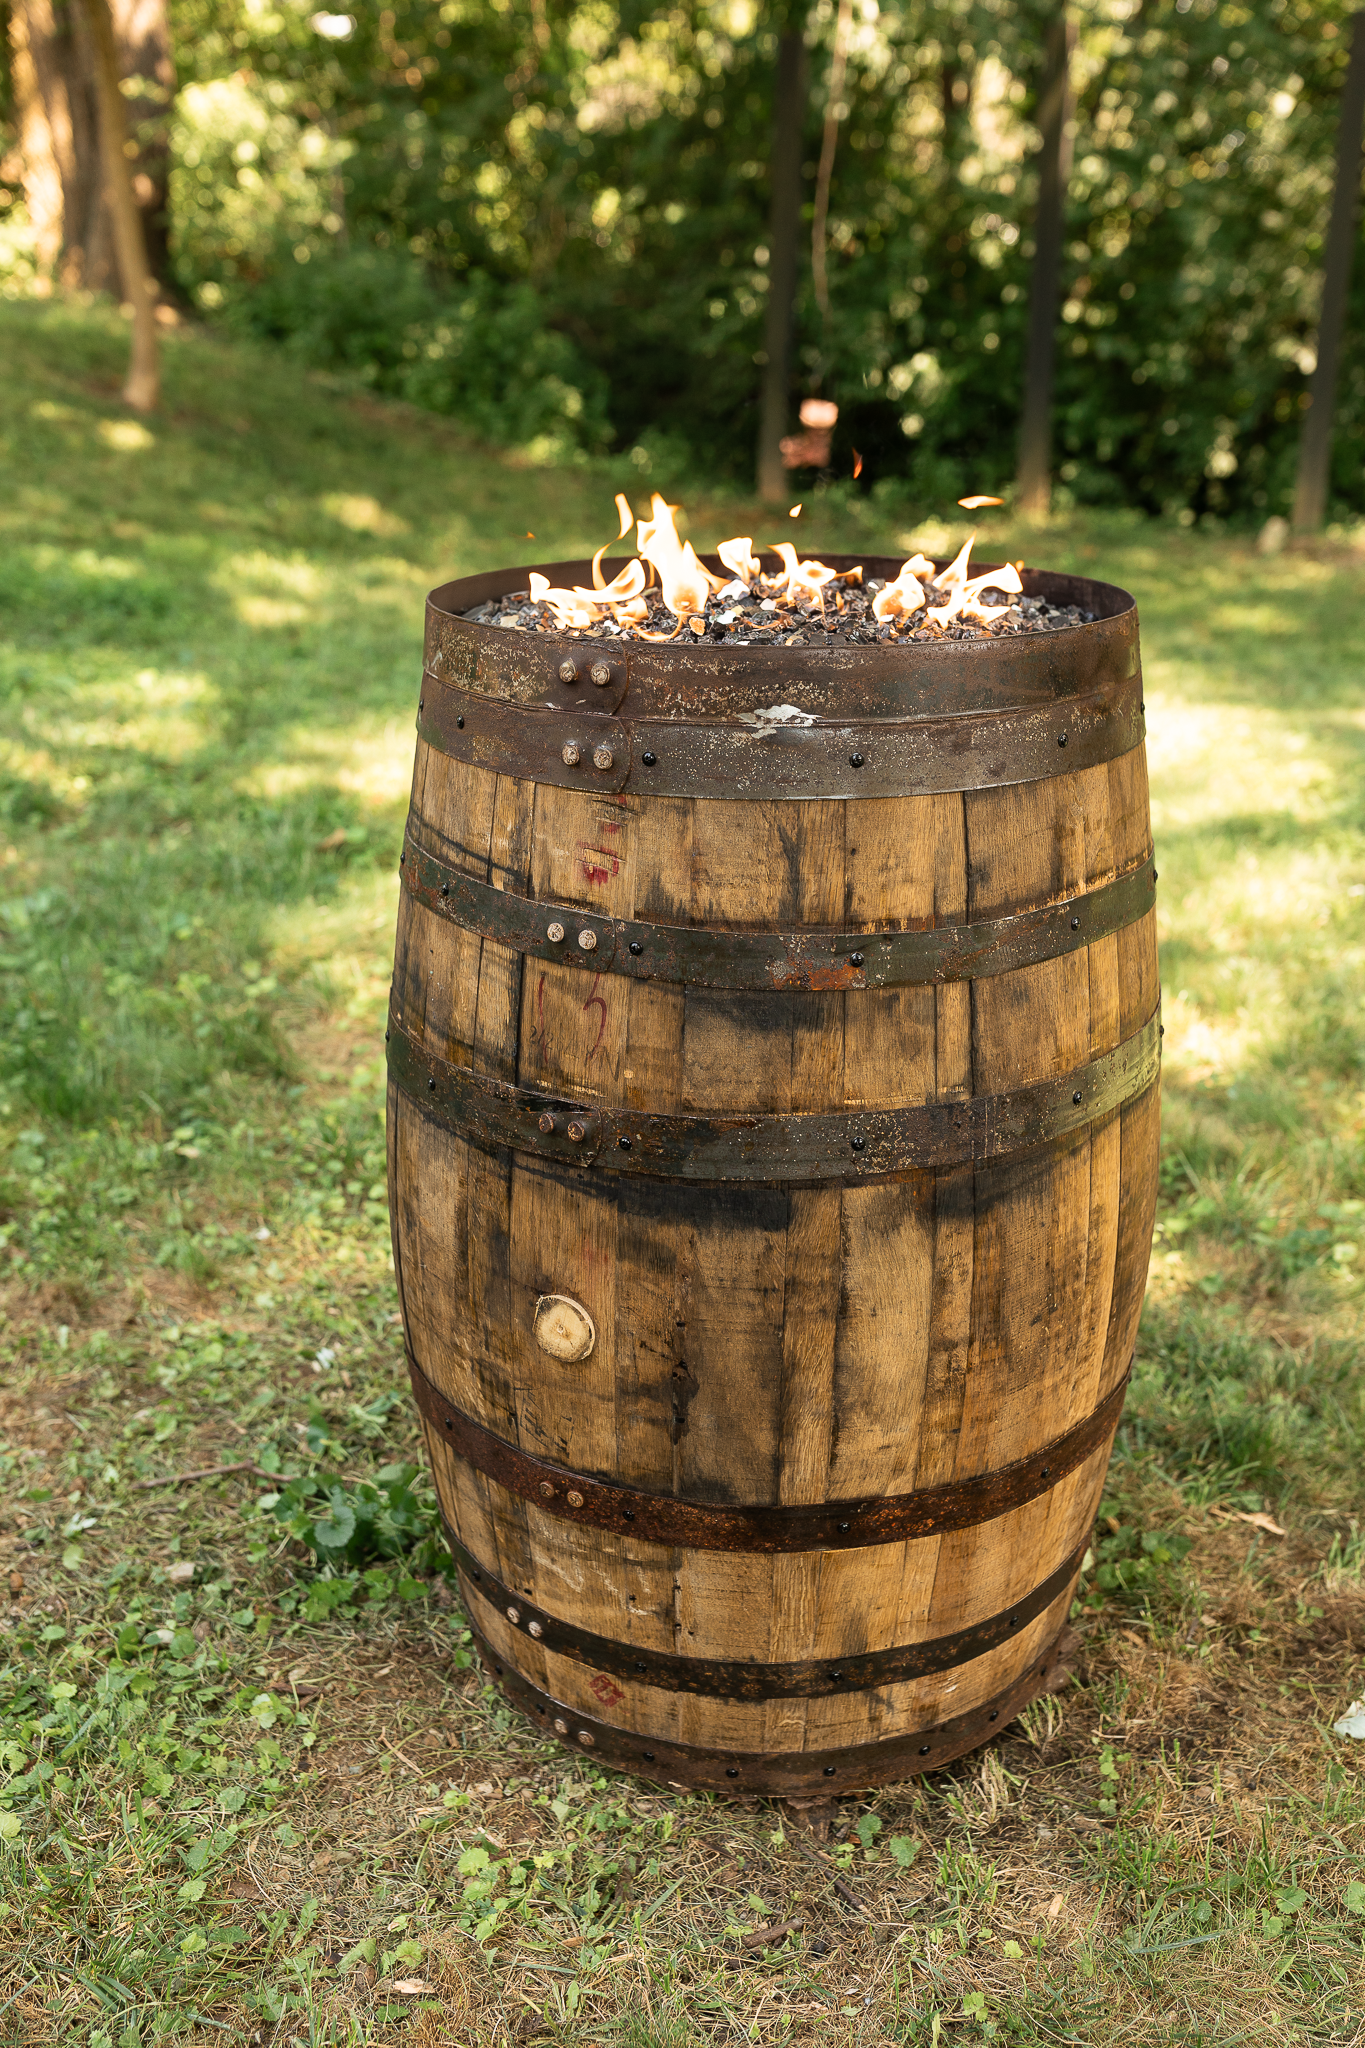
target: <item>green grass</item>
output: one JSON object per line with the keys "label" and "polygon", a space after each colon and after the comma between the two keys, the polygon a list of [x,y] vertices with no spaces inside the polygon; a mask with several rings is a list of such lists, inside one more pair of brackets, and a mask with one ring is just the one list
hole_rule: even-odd
{"label": "green grass", "polygon": [[[425,589],[455,571],[585,551],[610,534],[613,475],[524,469],[469,446],[449,424],[359,398],[195,331],[168,339],[166,409],[143,431],[117,405],[126,330],[110,314],[57,304],[2,307],[0,571],[0,1030],[4,1648],[0,1650],[0,2043],[567,2043],[653,2048],[740,2041],[846,2044],[1360,2042],[1365,2001],[1365,1747],[1331,1732],[1365,1682],[1365,1415],[1361,1363],[1365,1153],[1365,557],[1326,543],[1262,560],[1248,544],[1119,518],[990,533],[989,545],[1122,581],[1141,598],[1161,899],[1166,1062],[1163,1203],[1138,1367],[1082,1604],[1079,1682],[950,1771],[840,1807],[826,1834],[800,1833],[791,1814],[659,1793],[549,1749],[485,1687],[441,1561],[426,1485],[384,1469],[420,1461],[401,1371],[382,1185],[381,1033]],[[836,490],[806,506],[807,545],[886,547],[951,537],[904,506],[854,504]],[[752,506],[692,504],[694,536],[772,527]],[[219,1465],[255,1466],[178,1485],[149,1483]]]}

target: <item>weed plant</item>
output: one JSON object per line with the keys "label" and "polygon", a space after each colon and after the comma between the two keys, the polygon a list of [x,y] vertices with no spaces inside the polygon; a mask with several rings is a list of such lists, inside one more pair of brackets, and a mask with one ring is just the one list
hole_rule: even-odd
{"label": "weed plant", "polygon": [[[484,1682],[440,1545],[403,1371],[383,1204],[382,1029],[425,589],[457,570],[581,553],[605,537],[612,476],[511,467],[429,418],[336,392],[286,362],[187,331],[169,341],[165,411],[144,427],[118,409],[125,330],[97,310],[0,305],[4,349],[0,993],[4,1645],[0,1646],[0,2040],[6,2044],[307,2043],[839,2044],[1360,2042],[1365,2001],[1365,1745],[1332,1730],[1365,1685],[1365,1410],[1361,1375],[1365,938],[1365,562],[1338,546],[1279,555],[1119,517],[988,536],[990,546],[1111,577],[1141,594],[1162,918],[1166,1131],[1159,1230],[1133,1388],[1077,1612],[1077,1677],[974,1758],[838,1808],[823,1834],[774,1804],[733,1805],[636,1783],[550,1746]],[[951,528],[850,506],[833,493],[807,507],[812,546],[947,546]]]}

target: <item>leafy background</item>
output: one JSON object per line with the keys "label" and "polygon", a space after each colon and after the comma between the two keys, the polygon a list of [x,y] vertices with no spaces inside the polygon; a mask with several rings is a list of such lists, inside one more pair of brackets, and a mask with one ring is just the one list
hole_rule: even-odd
{"label": "leafy background", "polygon": [[[747,0],[686,0],[662,10],[605,1],[406,0],[357,10],[348,39],[319,36],[308,0],[171,0],[180,89],[175,111],[171,213],[178,287],[197,309],[542,458],[618,453],[645,479],[743,483],[750,473],[766,291],[767,177],[778,10]],[[1095,0],[1080,10],[1075,131],[1060,322],[1057,455],[1062,501],[1247,523],[1287,509],[1313,342],[1348,16],[1344,0]],[[854,447],[865,457],[861,489],[938,507],[1012,475],[1036,186],[1032,119],[1047,13],[1038,0],[856,0],[830,217],[832,317],[821,320],[804,262],[791,400],[818,393],[840,404],[832,474],[849,481]],[[1340,397],[1331,505],[1338,520],[1365,511],[1365,263],[1356,262]],[[828,88],[834,4],[820,0],[803,16],[812,62],[804,179],[806,238]]]}

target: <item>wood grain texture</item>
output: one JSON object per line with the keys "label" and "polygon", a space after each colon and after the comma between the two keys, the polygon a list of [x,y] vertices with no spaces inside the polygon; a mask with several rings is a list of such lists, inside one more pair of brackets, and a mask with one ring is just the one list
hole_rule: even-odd
{"label": "wood grain texture", "polygon": [[[452,1400],[501,1436],[573,1468],[698,1501],[786,1504],[902,1492],[988,1472],[1033,1452],[1091,1411],[1128,1368],[1143,1294],[1155,1200],[1158,1103],[1156,1090],[1044,1154],[850,1188],[714,1187],[604,1175],[473,1147],[391,1091],[389,1157],[395,1257],[408,1341],[421,1367]],[[1154,915],[1073,955],[969,983],[863,991],[720,993],[527,960],[429,913],[402,895],[393,996],[409,1029],[449,1059],[501,1080],[655,1112],[811,1112],[968,1099],[1060,1074],[1113,1047],[1150,1017],[1158,999]],[[419,747],[408,839],[496,886],[614,916],[692,925],[917,929],[1025,910],[1100,884],[1143,859],[1151,843],[1143,753],[1050,781],[956,795],[786,804],[606,796],[497,778]],[[669,1548],[553,1518],[429,1445],[443,1511],[469,1550],[548,1612],[628,1647],[764,1663],[847,1657],[971,1628],[1038,1586],[1085,1536],[1101,1494],[1109,1447],[1026,1507],[940,1539],[774,1557]],[[848,1694],[749,1703],[670,1693],[545,1652],[468,1586],[479,1629],[507,1664],[582,1713],[661,1739],[765,1751],[829,1748],[907,1734],[987,1701],[1022,1674],[1066,1617],[1068,1594],[999,1648],[943,1674]],[[596,1343],[577,1364],[551,1358],[533,1338],[535,1303],[544,1293],[568,1293],[592,1315]]]}

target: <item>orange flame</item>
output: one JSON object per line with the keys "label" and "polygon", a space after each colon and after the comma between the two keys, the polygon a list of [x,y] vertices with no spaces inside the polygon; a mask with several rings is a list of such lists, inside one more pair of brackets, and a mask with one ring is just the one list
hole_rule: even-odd
{"label": "orange flame", "polygon": [[751,587],[761,572],[760,560],[752,553],[752,537],[735,537],[718,543],[716,551],[718,557],[725,566],[730,569],[735,577]]}
{"label": "orange flame", "polygon": [[532,571],[529,576],[529,587],[532,603],[548,605],[554,615],[556,624],[563,628],[571,627],[584,628],[597,624],[603,613],[596,592],[584,592],[553,587],[543,574]]}
{"label": "orange flame", "polygon": [[658,492],[651,495],[652,519],[638,522],[637,541],[641,555],[658,571],[665,606],[681,620],[703,613],[710,590],[721,588],[723,579],[714,576],[700,563],[690,542],[680,542],[674,523],[674,508],[667,505]]}
{"label": "orange flame", "polygon": [[971,535],[947,570],[933,580],[948,593],[947,602],[927,609],[925,624],[942,629],[964,617],[986,622],[1001,615],[1009,607],[984,605],[980,595],[988,587],[1015,594],[1023,592],[1018,572],[1011,563],[969,579],[967,569],[975,535]]}
{"label": "orange flame", "polygon": [[925,600],[921,579],[931,579],[935,570],[932,561],[921,553],[904,562],[895,581],[878,593],[873,602],[873,616],[882,623],[899,621],[924,606]]}
{"label": "orange flame", "polygon": [[779,594],[785,594],[789,602],[796,603],[803,599],[818,602],[823,615],[823,587],[836,577],[838,572],[816,560],[798,561],[796,548],[788,542],[773,545],[784,564],[785,575],[770,581],[769,587]]}

